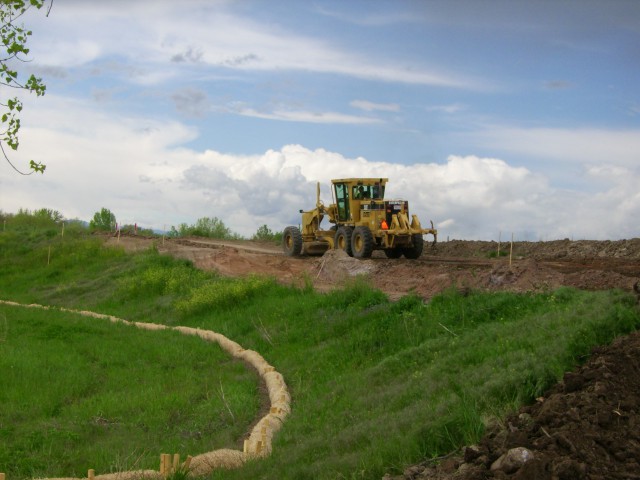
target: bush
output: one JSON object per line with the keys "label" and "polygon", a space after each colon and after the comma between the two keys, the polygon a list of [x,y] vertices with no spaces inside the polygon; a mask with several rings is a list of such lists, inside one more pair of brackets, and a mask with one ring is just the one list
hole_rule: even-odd
{"label": "bush", "polygon": [[111,231],[115,230],[116,224],[116,217],[110,210],[106,208],[102,208],[100,211],[95,213],[93,218],[90,222],[90,229],[93,230],[107,231]]}
{"label": "bush", "polygon": [[277,243],[281,243],[283,236],[282,232],[274,232],[265,224],[258,228],[258,229],[251,239],[255,241],[267,241]]}

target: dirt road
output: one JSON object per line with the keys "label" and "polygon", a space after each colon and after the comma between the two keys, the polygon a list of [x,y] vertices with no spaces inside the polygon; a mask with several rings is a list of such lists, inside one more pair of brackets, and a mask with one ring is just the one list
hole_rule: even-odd
{"label": "dirt road", "polygon": [[372,259],[356,260],[339,251],[330,251],[320,257],[311,256],[296,258],[286,257],[279,246],[271,243],[244,241],[222,241],[198,238],[168,239],[163,240],[128,236],[119,238],[110,237],[107,243],[121,246],[128,250],[148,249],[154,242],[160,252],[191,260],[196,267],[206,270],[214,270],[225,276],[242,276],[257,274],[272,276],[285,283],[304,284],[305,278],[320,290],[327,290],[357,275],[365,275],[374,286],[384,291],[393,299],[412,292],[426,299],[448,288],[489,290],[540,291],[556,288],[563,285],[592,290],[619,288],[631,291],[634,283],[640,280],[640,239],[613,241],[587,241],[517,242],[513,245],[490,242],[453,240],[426,247],[423,256],[416,260],[389,260],[380,252],[374,252]]}

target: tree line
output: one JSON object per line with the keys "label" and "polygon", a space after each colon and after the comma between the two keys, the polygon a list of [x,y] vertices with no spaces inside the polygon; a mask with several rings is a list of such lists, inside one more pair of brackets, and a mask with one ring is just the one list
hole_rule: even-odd
{"label": "tree line", "polygon": [[[44,208],[31,211],[27,209],[19,209],[18,213],[14,214],[0,212],[0,218],[4,223],[13,222],[21,224],[27,221],[34,222],[57,224],[64,222],[68,223],[72,222],[83,225],[91,232],[117,232],[152,236],[158,234],[151,229],[141,228],[136,224],[118,224],[115,214],[110,209],[102,207],[99,211],[95,212],[88,224],[79,220],[68,220],[57,210]],[[196,220],[194,224],[181,223],[178,227],[173,226],[165,235],[175,238],[193,236],[227,240],[241,240],[246,238],[227,227],[223,221],[217,217],[203,217]],[[251,240],[281,242],[283,233],[272,231],[265,223],[249,238]]]}

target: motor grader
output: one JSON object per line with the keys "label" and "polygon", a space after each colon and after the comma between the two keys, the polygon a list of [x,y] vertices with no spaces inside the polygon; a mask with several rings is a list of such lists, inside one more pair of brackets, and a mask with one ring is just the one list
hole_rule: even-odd
{"label": "motor grader", "polygon": [[[287,226],[283,233],[283,249],[285,254],[290,256],[322,254],[329,249],[341,249],[351,256],[358,258],[369,258],[374,250],[383,250],[388,258],[398,258],[403,255],[409,259],[416,259],[422,254],[425,234],[433,235],[435,244],[437,237],[437,232],[431,221],[431,228],[423,229],[416,215],[412,215],[409,222],[409,206],[406,200],[385,200],[384,195],[387,178],[351,178],[332,180],[332,204],[326,207],[320,198],[320,183],[317,184],[317,194],[316,207],[310,211],[299,210],[302,215],[301,227]],[[322,230],[320,226],[325,215],[333,226],[328,230]]]}

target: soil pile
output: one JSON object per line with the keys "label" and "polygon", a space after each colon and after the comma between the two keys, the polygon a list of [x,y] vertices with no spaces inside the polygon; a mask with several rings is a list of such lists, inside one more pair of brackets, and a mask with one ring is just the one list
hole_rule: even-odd
{"label": "soil pile", "polygon": [[575,241],[569,239],[537,242],[518,241],[514,242],[512,253],[510,242],[482,241],[450,240],[452,241],[438,243],[425,249],[427,255],[454,257],[476,257],[501,256],[508,256],[511,252],[514,258],[534,258],[540,260],[565,259],[614,258],[640,259],[640,239],[635,238],[626,240],[606,241],[579,240]]}
{"label": "soil pile", "polygon": [[574,372],[565,374],[564,379],[533,405],[525,407],[505,421],[503,425],[490,427],[479,445],[468,447],[458,456],[445,459],[437,465],[423,464],[409,468],[402,476],[384,478],[398,480],[474,480],[489,479],[538,480],[584,480],[640,479],[640,362],[640,331],[628,336],[619,338],[609,346],[595,348],[588,363]]}

